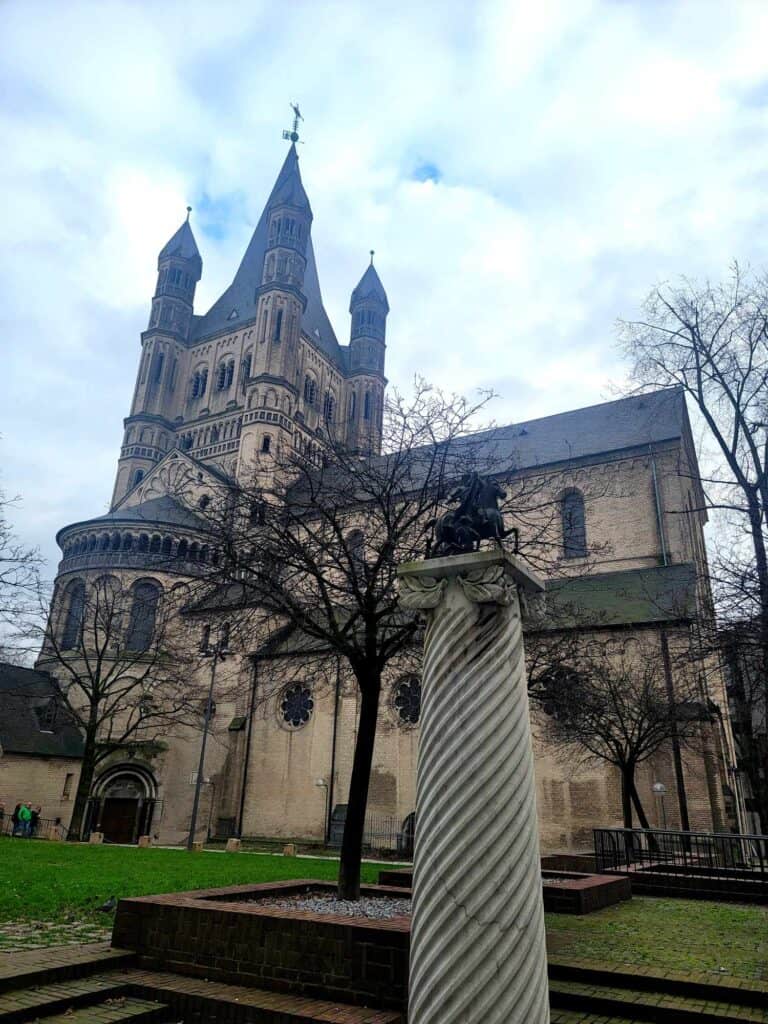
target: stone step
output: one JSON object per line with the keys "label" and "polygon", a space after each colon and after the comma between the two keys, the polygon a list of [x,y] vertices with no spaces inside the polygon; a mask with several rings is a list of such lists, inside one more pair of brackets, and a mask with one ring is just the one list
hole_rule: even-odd
{"label": "stone step", "polygon": [[167,1022],[178,1020],[170,1012],[168,1007],[149,1000],[133,998],[120,998],[113,1000],[109,1000],[101,1004],[40,1018],[42,1024],[117,1024],[124,1021],[130,1024],[145,1024]]}
{"label": "stone step", "polygon": [[40,985],[23,982],[19,987],[0,994],[0,1024],[35,1020],[41,1016],[47,1016],[76,1007],[83,1007],[102,1002],[108,998],[119,998],[126,992],[126,985],[113,977],[96,976],[68,980]]}
{"label": "stone step", "polygon": [[548,966],[550,981],[566,980],[602,987],[623,988],[657,994],[676,995],[691,999],[759,1008],[768,1006],[768,985],[765,981],[737,978],[727,974],[717,975],[694,972],[682,972],[666,971],[661,973],[651,968],[601,964],[590,961],[550,956]]}
{"label": "stone step", "polygon": [[550,1019],[550,1024],[637,1024],[637,1018],[613,1017],[608,1018],[603,1014],[595,1015],[578,1011],[571,1012],[562,1010],[553,1010]]}
{"label": "stone step", "polygon": [[0,955],[0,993],[22,987],[26,988],[83,977],[116,967],[129,964],[135,960],[135,954],[129,951],[113,949],[105,942],[68,947],[28,950]]}
{"label": "stone step", "polygon": [[154,998],[171,1007],[173,1013],[178,1013],[178,1020],[184,1019],[185,1010],[203,1012],[198,1019],[205,1019],[205,1007],[218,1007],[223,1019],[229,1021],[257,1022],[261,1024],[404,1024],[404,1016],[398,1011],[374,1009],[296,995],[210,981],[165,972],[130,969],[114,973],[115,980],[127,982],[132,992],[144,998]]}
{"label": "stone step", "polygon": [[573,1012],[581,1010],[609,1017],[627,1018],[631,1020],[659,1022],[663,1024],[768,1024],[768,1009],[709,1000],[695,996],[646,991],[619,986],[553,979],[550,983],[550,1002],[553,1007]]}

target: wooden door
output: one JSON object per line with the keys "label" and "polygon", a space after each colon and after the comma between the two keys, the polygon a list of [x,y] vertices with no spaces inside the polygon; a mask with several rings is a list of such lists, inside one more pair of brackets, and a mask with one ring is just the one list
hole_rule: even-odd
{"label": "wooden door", "polygon": [[135,799],[125,798],[114,798],[108,797],[105,801],[101,816],[101,830],[104,834],[105,841],[115,843],[130,844],[134,842],[139,801]]}

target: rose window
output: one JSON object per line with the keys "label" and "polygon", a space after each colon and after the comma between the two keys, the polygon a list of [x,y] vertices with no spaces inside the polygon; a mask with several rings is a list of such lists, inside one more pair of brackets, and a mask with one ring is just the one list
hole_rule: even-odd
{"label": "rose window", "polygon": [[286,688],[281,703],[281,710],[284,721],[294,728],[300,727],[307,723],[312,714],[314,703],[309,687],[299,684]]}
{"label": "rose window", "polygon": [[402,722],[413,724],[418,722],[420,713],[421,697],[421,684],[417,678],[411,678],[396,684],[394,703],[397,711]]}

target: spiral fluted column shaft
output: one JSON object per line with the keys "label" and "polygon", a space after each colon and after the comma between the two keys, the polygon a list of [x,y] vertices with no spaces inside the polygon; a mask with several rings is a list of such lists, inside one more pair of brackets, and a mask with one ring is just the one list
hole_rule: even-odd
{"label": "spiral fluted column shaft", "polygon": [[403,566],[401,570],[401,601],[406,607],[425,609],[428,619],[423,670],[418,768],[409,1008],[409,1024],[548,1024],[549,1012],[544,923],[532,750],[518,585],[536,591],[542,585],[511,556],[498,552],[482,552]]}

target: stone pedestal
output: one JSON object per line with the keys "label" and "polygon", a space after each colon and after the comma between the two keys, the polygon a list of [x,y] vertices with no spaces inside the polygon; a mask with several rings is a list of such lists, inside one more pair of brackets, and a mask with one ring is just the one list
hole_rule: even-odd
{"label": "stone pedestal", "polygon": [[191,852],[196,853],[203,852],[204,848],[204,843],[201,841],[194,841],[191,845]]}
{"label": "stone pedestal", "polygon": [[137,844],[139,848],[149,848],[151,845],[151,836],[147,835],[143,835],[138,838]]}
{"label": "stone pedestal", "polygon": [[241,852],[241,839],[233,837],[226,840],[226,852]]}
{"label": "stone pedestal", "polygon": [[289,857],[295,857],[297,854],[297,849],[295,844],[290,843],[284,845],[283,850],[283,855]]}
{"label": "stone pedestal", "polygon": [[521,600],[543,591],[543,584],[515,557],[497,549],[407,564],[399,568],[401,604],[427,614],[423,669],[417,785],[409,1010],[409,1024],[547,1024],[550,1015],[533,760],[521,621]]}
{"label": "stone pedestal", "polygon": [[91,832],[89,838],[88,842],[91,844],[99,844],[103,843],[104,836],[102,832]]}

